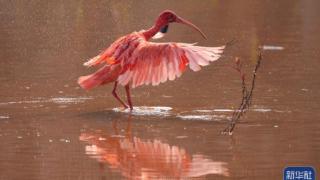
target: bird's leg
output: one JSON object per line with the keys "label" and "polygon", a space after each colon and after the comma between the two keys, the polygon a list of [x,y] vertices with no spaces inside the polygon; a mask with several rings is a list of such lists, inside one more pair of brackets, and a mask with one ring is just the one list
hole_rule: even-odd
{"label": "bird's leg", "polygon": [[114,87],[112,93],[115,98],[123,105],[125,109],[129,107],[121,100],[117,94],[117,92],[116,91],[118,82],[115,82]]}
{"label": "bird's leg", "polygon": [[129,84],[125,86],[126,91],[127,99],[130,109],[131,110],[133,110],[132,101],[131,100],[130,89]]}

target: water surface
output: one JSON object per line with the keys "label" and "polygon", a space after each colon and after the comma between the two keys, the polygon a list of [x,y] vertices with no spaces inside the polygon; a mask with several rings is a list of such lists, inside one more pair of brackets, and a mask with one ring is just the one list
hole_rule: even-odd
{"label": "water surface", "polygon": [[[0,84],[0,179],[170,179],[185,179],[189,178],[212,179],[281,179],[283,169],[289,165],[314,166],[319,173],[320,157],[319,111],[320,99],[319,66],[320,50],[319,1],[255,1],[251,0],[231,2],[216,0],[194,1],[101,1],[97,2],[77,1],[49,1],[0,1]],[[118,104],[111,95],[112,86],[106,86],[87,92],[79,88],[76,81],[79,76],[95,71],[81,66],[87,59],[94,56],[120,36],[131,32],[150,27],[153,23],[156,16],[164,9],[171,9],[200,27],[209,36],[207,41],[189,28],[175,23],[162,41],[196,42],[204,46],[219,46],[234,38],[238,42],[228,49],[221,59],[198,72],[187,71],[181,78],[156,87],[148,86],[140,87],[132,91],[135,110],[131,113],[121,111]],[[231,68],[235,57],[239,57],[243,62],[248,76],[254,67],[258,48],[263,49],[263,60],[259,71],[251,109],[237,126],[233,136],[225,136],[220,134],[228,122],[233,112],[241,101],[241,82],[238,73]],[[123,98],[124,92],[121,88],[120,93]]]}

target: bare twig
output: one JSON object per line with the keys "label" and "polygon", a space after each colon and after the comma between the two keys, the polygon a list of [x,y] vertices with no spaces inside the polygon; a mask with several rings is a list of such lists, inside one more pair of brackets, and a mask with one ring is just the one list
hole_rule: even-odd
{"label": "bare twig", "polygon": [[222,132],[222,134],[227,134],[232,135],[232,133],[236,125],[236,124],[239,120],[245,113],[249,108],[251,104],[253,94],[254,86],[255,88],[255,83],[256,75],[261,63],[262,57],[261,51],[259,51],[258,57],[252,77],[251,86],[250,90],[248,90],[246,83],[245,75],[242,70],[242,64],[239,58],[236,58],[235,60],[236,66],[234,69],[238,71],[241,77],[242,83],[242,99],[240,104],[237,110],[233,112],[233,114],[231,120],[229,124]]}

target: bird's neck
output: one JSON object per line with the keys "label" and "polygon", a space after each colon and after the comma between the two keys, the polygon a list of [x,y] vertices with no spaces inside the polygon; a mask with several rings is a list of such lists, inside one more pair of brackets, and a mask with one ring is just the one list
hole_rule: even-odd
{"label": "bird's neck", "polygon": [[152,37],[157,33],[158,33],[161,27],[161,25],[157,25],[157,24],[153,26],[149,29],[143,32],[143,36],[144,36],[146,40],[148,40]]}

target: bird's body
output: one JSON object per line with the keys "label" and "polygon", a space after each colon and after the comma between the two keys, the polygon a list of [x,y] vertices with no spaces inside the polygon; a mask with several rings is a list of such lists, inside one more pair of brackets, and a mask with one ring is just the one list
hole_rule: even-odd
{"label": "bird's body", "polygon": [[210,61],[214,61],[220,58],[222,52],[225,46],[215,47],[204,47],[186,43],[177,43],[173,42],[167,43],[159,43],[149,42],[149,39],[153,37],[158,33],[162,33],[164,28],[166,32],[170,22],[178,22],[189,25],[196,29],[204,35],[199,29],[187,21],[177,16],[172,11],[165,11],[158,18],[155,25],[148,30],[143,30],[138,32],[134,32],[118,39],[105,50],[101,53],[84,64],[86,66],[92,66],[100,64],[106,64],[96,72],[90,75],[80,77],[78,83],[85,89],[90,89],[107,83],[115,82],[113,94],[126,109],[128,107],[118,96],[116,92],[117,85],[120,84],[126,87],[129,107],[132,109],[132,105],[130,95],[130,85],[133,89],[138,86],[151,84],[156,85],[181,76],[187,66],[194,71],[198,71],[202,68],[199,67],[208,65]]}

